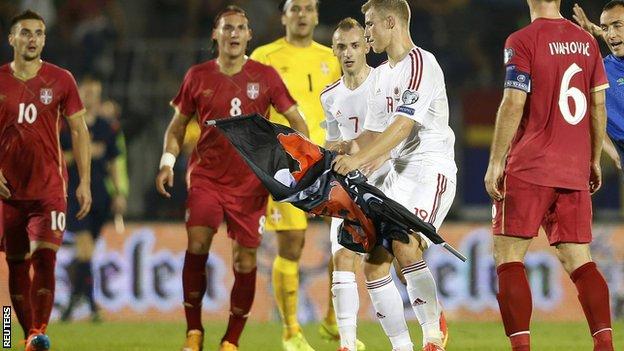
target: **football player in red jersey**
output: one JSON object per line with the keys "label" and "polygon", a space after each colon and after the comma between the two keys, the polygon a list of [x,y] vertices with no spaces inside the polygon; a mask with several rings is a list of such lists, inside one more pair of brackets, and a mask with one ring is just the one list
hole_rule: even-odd
{"label": "football player in red jersey", "polygon": [[532,238],[538,235],[539,227],[543,227],[551,245],[555,247],[559,258],[574,283],[594,341],[594,350],[606,351],[613,350],[608,286],[590,256],[592,208],[591,195],[601,187],[600,159],[606,124],[605,93],[608,83],[599,47],[595,39],[581,28],[560,16],[560,0],[528,0],[532,23],[509,36],[505,45],[505,59],[506,75],[503,98],[498,113],[488,169],[485,178],[486,189],[494,202],[493,215],[494,255],[499,283],[498,302],[505,330],[514,351],[527,351],[531,348],[529,327],[532,307],[531,293],[523,262]]}
{"label": "football player in red jersey", "polygon": [[[9,268],[9,290],[18,320],[28,336],[26,350],[48,350],[50,342],[45,333],[53,304],[55,284],[54,270],[57,251],[61,243],[66,221],[66,170],[59,139],[59,131],[64,116],[72,132],[73,154],[79,169],[80,180],[76,193],[80,206],[77,217],[82,218],[89,212],[91,203],[89,134],[84,119],[84,110],[75,81],[71,73],[52,64],[42,61],[40,56],[45,43],[45,25],[41,16],[31,11],[24,11],[12,19],[9,41],[14,53],[13,61],[0,67],[0,196],[3,208],[3,243]],[[29,272],[32,264],[34,274],[31,279]]]}
{"label": "football player in red jersey", "polygon": [[171,197],[164,187],[173,185],[173,165],[182,145],[186,127],[192,118],[197,118],[201,129],[201,135],[189,161],[187,174],[188,192],[186,216],[188,243],[183,270],[184,305],[187,324],[187,337],[182,351],[200,351],[203,346],[203,327],[201,321],[201,303],[206,290],[206,264],[212,239],[221,223],[225,220],[229,237],[233,239],[233,267],[235,279],[231,294],[230,316],[227,330],[221,341],[220,350],[237,350],[238,342],[252,304],[255,292],[256,268],[256,251],[261,241],[268,193],[229,142],[216,128],[203,126],[205,121],[256,113],[265,115],[271,105],[287,117],[292,127],[307,135],[307,127],[293,99],[275,69],[247,58],[245,53],[251,34],[246,13],[239,7],[229,6],[216,17],[213,33],[218,49],[218,58],[191,67],[187,73],[178,94],[171,103],[176,111],[165,134],[164,148],[156,183],[157,190],[166,197]]}

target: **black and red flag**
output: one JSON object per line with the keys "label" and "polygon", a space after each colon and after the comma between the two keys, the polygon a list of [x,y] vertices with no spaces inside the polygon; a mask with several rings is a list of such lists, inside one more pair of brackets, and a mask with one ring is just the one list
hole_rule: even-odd
{"label": "black and red flag", "polygon": [[331,164],[336,154],[313,143],[296,131],[286,126],[272,123],[258,114],[225,119],[208,121],[205,124],[218,127],[229,140],[276,201],[289,202],[308,213],[345,219],[339,234],[339,243],[351,250],[361,252],[370,252],[377,244],[387,246],[393,239],[408,243],[408,235],[419,231],[435,244],[440,244],[464,261],[465,257],[445,242],[437,233],[433,225],[423,221],[400,204],[386,197],[380,190],[366,182],[366,178],[358,172],[345,177],[333,172]]}

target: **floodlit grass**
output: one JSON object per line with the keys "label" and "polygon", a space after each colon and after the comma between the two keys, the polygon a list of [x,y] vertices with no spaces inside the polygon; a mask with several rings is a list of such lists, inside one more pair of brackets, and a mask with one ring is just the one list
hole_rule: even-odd
{"label": "floodlit grass", "polygon": [[[147,321],[142,323],[131,323],[121,322],[94,324],[81,322],[67,324],[53,323],[49,328],[53,351],[144,351],[175,351],[180,349],[183,341],[185,326],[181,323],[151,323]],[[532,349],[540,351],[551,351],[593,350],[586,323],[554,323],[534,322],[532,326]],[[450,341],[446,351],[473,350],[510,350],[501,325],[493,322],[450,322]],[[250,322],[243,335],[240,349],[252,351],[281,351],[281,329],[277,323],[258,323]],[[374,322],[364,322],[359,325],[358,332],[359,338],[365,342],[369,351],[386,350],[392,349],[379,324]],[[210,351],[217,350],[219,341],[225,329],[225,323],[205,323],[206,335],[203,350]],[[303,326],[306,337],[316,351],[337,351],[337,343],[327,343],[319,338],[316,324]],[[616,339],[615,350],[624,350],[624,322],[619,322],[614,325]],[[16,345],[21,335],[21,331],[14,320],[13,327],[13,350],[22,350],[23,346]],[[410,328],[415,345],[420,345],[420,327],[416,324],[410,322]]]}

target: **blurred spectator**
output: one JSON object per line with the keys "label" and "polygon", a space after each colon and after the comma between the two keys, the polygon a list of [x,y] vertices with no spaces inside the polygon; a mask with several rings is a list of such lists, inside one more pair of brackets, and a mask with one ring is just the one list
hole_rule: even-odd
{"label": "blurred spectator", "polygon": [[124,11],[116,0],[92,0],[88,1],[78,0],[65,0],[60,6],[58,11],[60,32],[63,41],[71,45],[74,52],[72,70],[76,75],[81,76],[86,73],[101,75],[107,77],[113,72],[113,55],[115,47],[119,47],[124,37],[125,21]]}

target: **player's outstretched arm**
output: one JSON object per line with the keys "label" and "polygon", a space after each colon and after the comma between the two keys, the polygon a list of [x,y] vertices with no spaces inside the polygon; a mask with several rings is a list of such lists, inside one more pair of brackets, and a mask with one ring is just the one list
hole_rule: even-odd
{"label": "player's outstretched arm", "polygon": [[73,158],[78,169],[80,181],[76,191],[76,195],[80,208],[76,216],[77,219],[82,219],[89,213],[92,202],[90,184],[91,186],[91,153],[90,146],[91,144],[89,132],[84,117],[84,110],[83,110],[72,115],[67,118],[68,123],[71,133]]}
{"label": "player's outstretched arm", "polygon": [[417,122],[407,117],[399,115],[393,123],[384,131],[375,138],[375,143],[371,144],[358,152],[351,156],[345,155],[341,155],[337,156],[334,162],[333,169],[340,174],[345,175],[354,170],[358,169],[363,165],[386,155],[402,141],[406,139],[409,135]]}
{"label": "player's outstretched arm", "polygon": [[591,112],[591,129],[592,151],[591,164],[590,187],[590,191],[593,195],[601,186],[601,172],[600,161],[606,130],[606,114],[605,93],[604,89],[596,92],[591,92],[590,114]]}
{"label": "player's outstretched arm", "polygon": [[159,167],[159,171],[156,177],[156,188],[159,193],[168,198],[172,197],[165,188],[165,184],[172,188],[174,179],[173,168],[176,159],[180,152],[182,147],[187,126],[191,119],[191,117],[184,115],[176,108],[174,115],[165,133],[163,151]]}
{"label": "player's outstretched arm", "polygon": [[283,114],[288,121],[291,127],[299,132],[303,134],[307,137],[309,137],[309,133],[307,125],[296,105],[292,105],[288,110],[286,110]]}
{"label": "player's outstretched arm", "polygon": [[576,22],[585,30],[591,34],[596,37],[602,37],[603,33],[602,28],[589,20],[586,14],[582,8],[576,3],[573,8],[573,17]]}
{"label": "player's outstretched arm", "polygon": [[504,195],[500,188],[503,175],[506,157],[513,138],[516,133],[522,117],[527,95],[524,91],[508,88],[504,90],[503,97],[497,114],[493,139],[490,152],[490,157],[487,171],[484,180],[486,189],[490,197],[497,201],[503,200]]}

